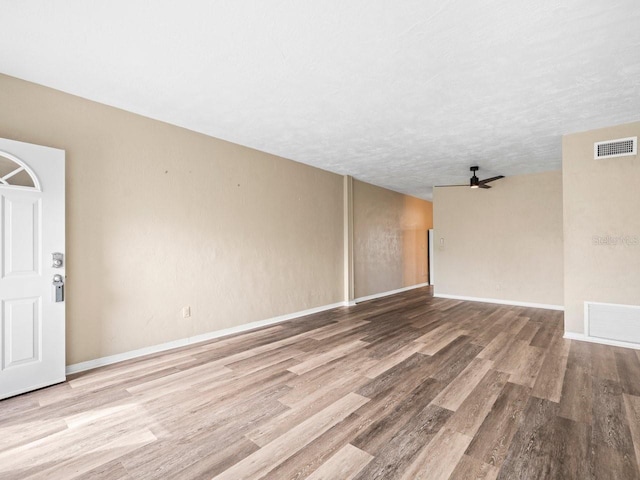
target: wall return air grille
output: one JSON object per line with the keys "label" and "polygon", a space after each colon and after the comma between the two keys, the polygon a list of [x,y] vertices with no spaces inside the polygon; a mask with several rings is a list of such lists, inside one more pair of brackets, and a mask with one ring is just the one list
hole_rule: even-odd
{"label": "wall return air grille", "polygon": [[634,305],[625,305],[594,302],[585,302],[585,313],[584,317],[585,325],[585,336],[598,339],[621,342],[628,344],[634,344],[640,347],[640,306]]}
{"label": "wall return air grille", "polygon": [[594,143],[594,159],[597,159],[637,155],[637,137],[629,137],[620,139],[598,142]]}

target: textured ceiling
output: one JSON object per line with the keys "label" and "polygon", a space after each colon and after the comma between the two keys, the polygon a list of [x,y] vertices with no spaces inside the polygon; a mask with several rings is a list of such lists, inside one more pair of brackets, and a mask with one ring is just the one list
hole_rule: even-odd
{"label": "textured ceiling", "polygon": [[284,1],[133,0],[0,0],[0,68],[1,72],[218,137],[420,197],[430,198],[432,185],[466,182],[470,164],[481,165],[480,178],[498,174],[511,175],[561,168],[561,134],[640,120],[640,4],[639,0],[493,1],[484,2],[433,0],[405,1],[361,0]]}

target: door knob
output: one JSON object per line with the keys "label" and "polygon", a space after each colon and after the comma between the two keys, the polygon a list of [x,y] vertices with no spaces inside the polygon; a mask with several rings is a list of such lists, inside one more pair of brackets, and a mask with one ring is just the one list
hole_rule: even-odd
{"label": "door knob", "polygon": [[59,274],[55,274],[53,277],[52,287],[53,287],[52,298],[54,302],[64,302],[64,285],[63,276]]}

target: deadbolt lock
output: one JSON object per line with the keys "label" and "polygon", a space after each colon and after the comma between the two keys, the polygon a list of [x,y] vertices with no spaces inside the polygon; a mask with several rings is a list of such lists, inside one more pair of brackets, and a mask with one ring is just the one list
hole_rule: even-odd
{"label": "deadbolt lock", "polygon": [[55,252],[57,253],[52,253],[52,267],[55,268],[62,268],[63,266],[63,257],[64,259],[63,253]]}

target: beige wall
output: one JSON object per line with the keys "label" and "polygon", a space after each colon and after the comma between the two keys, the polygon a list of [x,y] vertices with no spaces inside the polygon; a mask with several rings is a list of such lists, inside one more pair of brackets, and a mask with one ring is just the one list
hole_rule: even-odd
{"label": "beige wall", "polygon": [[[436,294],[444,294],[554,305],[563,305],[563,230],[562,207],[562,176],[560,171],[509,177],[495,182],[490,190],[463,188],[434,188],[434,195],[434,286]],[[440,245],[440,238],[444,239],[444,245]]]}
{"label": "beige wall", "polygon": [[[12,78],[0,75],[0,137],[66,149],[67,167],[67,363],[70,364],[315,307],[342,301],[342,177],[334,174]],[[193,317],[183,320],[180,308],[190,305]]]}
{"label": "beige wall", "polygon": [[433,224],[432,203],[427,201],[395,192],[359,181],[353,180],[353,219],[354,241],[353,247],[354,267],[355,297],[358,298],[427,282],[427,231]]}
{"label": "beige wall", "polygon": [[[640,135],[640,122],[563,136],[564,225],[565,239],[564,252],[565,286],[565,329],[570,332],[583,333],[584,301],[640,305],[640,246],[637,242],[640,236],[640,160],[637,155],[624,157],[593,160],[593,146],[595,142]],[[627,242],[605,245],[594,242],[594,237],[622,237],[626,238]]]}

